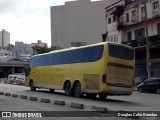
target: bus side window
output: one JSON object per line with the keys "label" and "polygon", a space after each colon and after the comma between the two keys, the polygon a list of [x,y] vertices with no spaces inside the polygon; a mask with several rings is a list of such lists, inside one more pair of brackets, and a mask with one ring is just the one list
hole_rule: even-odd
{"label": "bus side window", "polygon": [[46,65],[53,65],[54,63],[54,54],[49,54],[48,56],[47,54],[46,61]]}
{"label": "bus side window", "polygon": [[39,56],[38,59],[39,62],[39,66],[43,66],[45,63],[45,57],[43,56]]}
{"label": "bus side window", "polygon": [[95,46],[97,47],[93,47],[92,53],[93,51],[92,61],[94,61],[98,60],[102,57],[103,51],[103,46]]}
{"label": "bus side window", "polygon": [[83,60],[84,50],[82,49],[77,49],[79,50],[74,50],[73,53],[72,59],[72,63],[78,63],[83,62]]}
{"label": "bus side window", "polygon": [[38,66],[39,64],[39,59],[38,61],[39,57],[38,56],[34,58],[34,66]]}
{"label": "bus side window", "polygon": [[56,53],[54,56],[54,65],[61,64],[62,62],[62,53]]}
{"label": "bus side window", "polygon": [[67,64],[72,63],[72,53],[74,52],[70,51],[65,51],[67,52],[63,52],[62,57],[62,64]]}
{"label": "bus side window", "polygon": [[87,48],[85,48],[84,51],[83,61],[86,62],[92,62],[93,48],[91,47]]}

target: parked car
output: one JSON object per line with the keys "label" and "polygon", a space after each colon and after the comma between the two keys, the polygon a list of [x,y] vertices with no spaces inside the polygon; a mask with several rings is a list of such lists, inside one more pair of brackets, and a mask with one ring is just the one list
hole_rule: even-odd
{"label": "parked car", "polygon": [[10,84],[14,84],[15,81],[17,77],[16,75],[9,75],[8,80],[9,85]]}
{"label": "parked car", "polygon": [[144,82],[138,85],[138,91],[142,93],[143,92],[154,92],[158,94],[160,94],[160,78],[151,78],[144,81]]}
{"label": "parked car", "polygon": [[23,85],[25,78],[25,76],[17,76],[17,77],[14,82],[14,84],[19,85]]}
{"label": "parked car", "polygon": [[11,84],[15,84],[22,85],[24,83],[25,75],[21,74],[9,74],[8,77],[8,83]]}

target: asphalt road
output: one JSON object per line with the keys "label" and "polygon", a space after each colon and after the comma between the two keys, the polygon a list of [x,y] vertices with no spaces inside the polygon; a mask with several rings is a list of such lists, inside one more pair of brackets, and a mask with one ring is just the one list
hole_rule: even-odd
{"label": "asphalt road", "polygon": [[[6,84],[0,83],[0,92],[23,95],[32,96],[40,98],[47,98],[51,100],[51,103],[42,103],[39,101],[33,102],[33,101],[18,99],[20,98],[14,98],[0,95],[0,111],[79,111],[79,109],[69,107],[71,102],[77,103],[81,103],[84,104],[85,108],[83,111],[90,111],[92,106],[106,107],[109,111],[117,111],[121,110],[128,111],[160,111],[160,104],[159,99],[160,101],[160,95],[158,94],[143,93],[135,92],[130,96],[109,96],[106,100],[102,101],[97,97],[94,99],[87,99],[86,97],[82,98],[70,97],[65,96],[63,91],[55,91],[55,93],[50,93],[49,90],[43,89],[38,90],[33,92],[34,91],[30,91],[28,87],[15,85]],[[66,104],[65,106],[58,106],[53,104],[54,99],[55,100],[63,100],[67,103]],[[94,119],[98,119],[112,120],[117,119],[117,117],[113,118],[113,117],[106,118],[100,117],[94,117]],[[154,117],[150,118],[148,117],[144,119],[153,119],[158,120],[158,118]],[[127,119],[129,118],[120,117],[119,120]],[[84,120],[86,119],[89,120],[90,117],[85,118],[83,117]],[[50,118],[45,118],[48,119],[52,119]],[[70,119],[68,118],[64,118],[65,119]],[[75,119],[79,119],[81,118],[77,118]],[[63,119],[63,118],[62,116],[61,119]],[[58,119],[60,119],[59,116]],[[1,117],[0,120],[2,119]]]}

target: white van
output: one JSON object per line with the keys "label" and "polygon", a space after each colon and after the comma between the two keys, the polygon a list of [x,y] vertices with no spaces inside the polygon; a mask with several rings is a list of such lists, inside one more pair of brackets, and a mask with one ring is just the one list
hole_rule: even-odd
{"label": "white van", "polygon": [[17,74],[9,74],[8,77],[8,83],[11,84],[23,84],[23,83],[25,79],[25,75]]}

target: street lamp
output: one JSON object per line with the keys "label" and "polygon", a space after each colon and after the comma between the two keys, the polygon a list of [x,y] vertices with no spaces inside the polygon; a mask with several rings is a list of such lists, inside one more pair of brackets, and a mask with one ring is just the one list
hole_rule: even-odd
{"label": "street lamp", "polygon": [[148,0],[145,0],[144,4],[145,14],[145,25],[146,39],[146,62],[147,70],[148,78],[152,77],[151,76],[151,66],[150,57],[149,44],[148,35],[148,31],[147,18],[147,11],[146,4]]}
{"label": "street lamp", "polygon": [[54,25],[55,29],[55,36],[56,44],[55,48],[57,51],[57,25],[52,24],[53,27]]}

